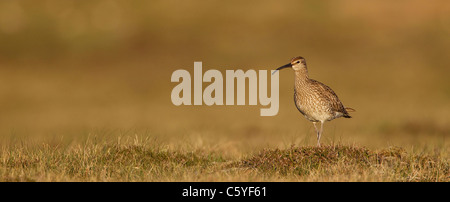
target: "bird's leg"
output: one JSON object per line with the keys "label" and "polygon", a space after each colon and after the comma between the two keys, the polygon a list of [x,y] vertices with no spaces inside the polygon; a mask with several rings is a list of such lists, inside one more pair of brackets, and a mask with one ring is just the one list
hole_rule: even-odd
{"label": "bird's leg", "polygon": [[317,145],[319,148],[320,146],[320,138],[323,131],[323,127],[324,123],[325,122],[321,121],[321,127],[319,133],[318,131]]}
{"label": "bird's leg", "polygon": [[320,134],[318,129],[316,125],[316,122],[312,122],[314,126],[316,133],[318,142],[318,146],[320,146],[319,140],[320,138]]}

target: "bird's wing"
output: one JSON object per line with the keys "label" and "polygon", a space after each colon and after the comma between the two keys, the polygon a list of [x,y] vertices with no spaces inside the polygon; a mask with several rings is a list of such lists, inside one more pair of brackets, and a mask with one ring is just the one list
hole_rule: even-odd
{"label": "bird's wing", "polygon": [[312,80],[313,83],[316,89],[318,87],[317,92],[321,94],[320,95],[321,99],[326,99],[326,103],[328,103],[330,107],[333,112],[340,112],[346,115],[348,114],[348,113],[336,94],[331,88],[324,84],[318,81],[314,80]]}

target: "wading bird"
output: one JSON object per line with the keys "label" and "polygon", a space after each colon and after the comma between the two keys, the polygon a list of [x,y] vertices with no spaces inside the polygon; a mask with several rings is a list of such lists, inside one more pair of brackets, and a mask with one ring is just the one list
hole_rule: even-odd
{"label": "wading bird", "polygon": [[[330,121],[336,118],[344,117],[347,118],[352,118],[348,113],[356,110],[349,108],[345,108],[333,90],[325,84],[309,78],[305,59],[299,56],[292,59],[290,63],[276,69],[273,74],[279,70],[286,68],[292,68],[295,74],[294,95],[294,101],[297,108],[304,117],[313,123],[315,129],[317,134],[317,146],[320,146],[320,138],[323,131],[323,126],[325,121]],[[317,121],[321,123],[320,130],[316,126]]]}

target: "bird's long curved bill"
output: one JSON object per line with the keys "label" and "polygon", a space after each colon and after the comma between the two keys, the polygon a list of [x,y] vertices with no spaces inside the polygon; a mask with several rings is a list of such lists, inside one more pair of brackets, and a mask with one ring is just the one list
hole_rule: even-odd
{"label": "bird's long curved bill", "polygon": [[293,66],[291,65],[293,64],[289,63],[276,69],[272,74],[273,75],[278,71],[285,68],[289,68]]}

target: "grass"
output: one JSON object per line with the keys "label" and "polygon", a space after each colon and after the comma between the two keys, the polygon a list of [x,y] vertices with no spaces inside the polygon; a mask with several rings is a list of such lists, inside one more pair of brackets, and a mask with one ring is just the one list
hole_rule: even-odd
{"label": "grass", "polygon": [[331,146],[315,147],[293,147],[285,150],[275,149],[265,149],[258,154],[247,159],[240,161],[235,165],[245,168],[254,168],[262,172],[276,173],[282,175],[298,175],[304,180],[315,179],[331,179],[362,180],[371,179],[378,180],[401,181],[449,181],[449,165],[447,161],[442,161],[439,156],[418,155],[406,152],[403,148],[393,147],[377,151],[373,151],[363,147],[336,145]]}
{"label": "grass", "polygon": [[450,166],[448,160],[439,154],[431,155],[408,152],[401,148],[395,147],[375,151],[363,147],[343,145],[330,145],[319,147],[306,146],[302,147],[292,146],[286,149],[272,148],[267,148],[257,153],[239,158],[231,158],[214,151],[200,150],[191,151],[180,149],[167,149],[163,144],[137,138],[131,140],[110,142],[105,139],[101,140],[88,138],[81,142],[74,140],[66,141],[51,139],[32,144],[17,144],[3,145],[0,160],[0,181],[299,181],[446,181],[450,180]]}
{"label": "grass", "polygon": [[0,168],[1,172],[1,177],[0,181],[124,181],[165,180],[176,175],[185,170],[204,170],[214,162],[220,162],[224,160],[212,153],[208,153],[173,151],[169,151],[156,146],[145,146],[139,143],[134,140],[132,144],[124,143],[109,143],[105,141],[99,142],[87,140],[82,143],[77,143],[74,141],[65,142],[45,141],[32,145],[7,147],[2,149]]}

